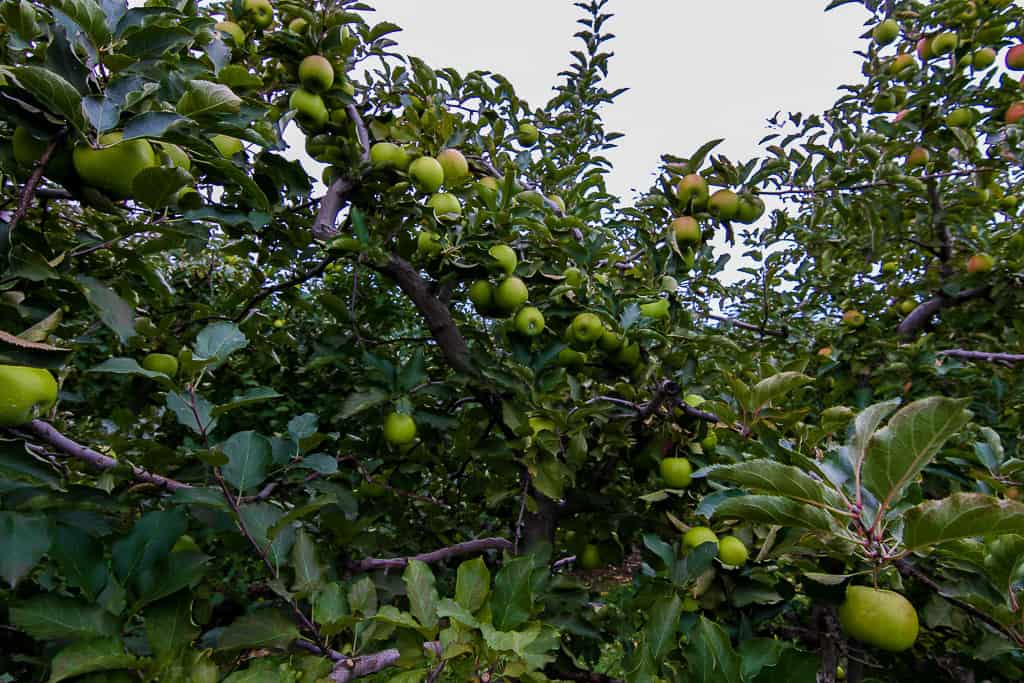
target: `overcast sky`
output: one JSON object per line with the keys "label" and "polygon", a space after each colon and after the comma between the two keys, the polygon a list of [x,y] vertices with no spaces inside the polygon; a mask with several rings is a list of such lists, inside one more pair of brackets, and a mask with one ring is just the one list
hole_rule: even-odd
{"label": "overcast sky", "polygon": [[[610,157],[616,167],[609,179],[610,191],[631,200],[631,188],[648,188],[661,153],[687,156],[710,138],[727,138],[717,150],[736,160],[757,155],[757,142],[766,132],[764,121],[776,111],[822,112],[837,99],[837,85],[859,81],[860,60],[852,52],[865,44],[860,38],[867,15],[861,6],[850,5],[825,13],[825,0],[612,0],[605,9],[616,15],[604,26],[617,37],[605,46],[614,52],[608,86],[632,88],[603,113],[609,130],[626,133]],[[559,72],[569,64],[568,51],[578,47],[576,19],[582,15],[570,0],[374,0],[377,13],[368,21],[393,21],[405,29],[394,36],[402,52],[421,57],[433,67],[453,67],[463,73],[477,68],[503,73],[533,108],[546,103]]]}

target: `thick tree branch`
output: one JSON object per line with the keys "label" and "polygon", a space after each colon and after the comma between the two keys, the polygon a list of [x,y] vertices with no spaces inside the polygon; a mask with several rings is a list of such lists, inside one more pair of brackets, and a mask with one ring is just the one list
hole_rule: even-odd
{"label": "thick tree branch", "polygon": [[24,218],[35,196],[37,187],[41,180],[47,164],[64,137],[66,131],[62,130],[53,137],[37,161],[22,191],[17,208],[9,223],[8,232],[12,236],[21,219]]}
{"label": "thick tree branch", "polygon": [[313,237],[318,240],[327,240],[337,235],[336,222],[338,216],[348,201],[348,195],[356,188],[356,181],[347,177],[340,177],[333,182],[320,202],[320,207],[312,226]]}
{"label": "thick tree branch", "polygon": [[788,328],[773,329],[749,323],[731,317],[715,314],[709,314],[709,318],[730,324],[735,327],[756,332],[764,336],[771,336],[781,338],[787,338],[789,333]]}
{"label": "thick tree branch", "polygon": [[512,542],[504,538],[492,537],[465,542],[409,557],[387,558],[369,558],[355,562],[349,565],[349,570],[355,573],[359,573],[381,569],[404,568],[410,560],[416,560],[426,563],[440,562],[458,556],[483,552],[489,550],[499,550],[510,551],[514,548]]}
{"label": "thick tree branch", "polygon": [[660,383],[653,397],[645,404],[639,407],[638,412],[638,419],[644,420],[658,412],[666,403],[673,402],[678,398],[682,390],[678,384],[670,380],[666,380]]}
{"label": "thick tree branch", "polygon": [[975,351],[960,349],[938,351],[936,355],[953,357],[971,360],[976,360],[988,362],[994,362],[1013,363],[1024,362],[1024,354],[1017,354],[998,352],[989,352]]}
{"label": "thick tree branch", "polygon": [[901,322],[897,329],[898,333],[905,337],[914,337],[926,326],[933,316],[943,309],[948,308],[985,295],[989,292],[990,288],[986,286],[963,291],[953,296],[946,295],[941,293],[931,299],[920,304]]}
{"label": "thick tree branch", "polygon": [[[54,448],[74,458],[85,461],[97,468],[107,470],[113,469],[123,464],[117,460],[80,444],[65,436],[49,424],[40,420],[34,420],[22,427]],[[193,488],[188,484],[155,474],[133,465],[129,465],[133,477],[137,480],[155,485],[170,491]]]}

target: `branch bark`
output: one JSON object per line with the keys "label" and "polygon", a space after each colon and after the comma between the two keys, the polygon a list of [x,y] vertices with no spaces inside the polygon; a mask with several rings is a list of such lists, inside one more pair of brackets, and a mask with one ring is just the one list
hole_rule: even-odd
{"label": "branch bark", "polygon": [[63,139],[65,132],[63,129],[53,137],[37,161],[21,193],[18,206],[9,223],[8,232],[12,236],[21,219],[24,218],[35,196],[37,187],[42,178],[46,166],[56,149]]}
{"label": "branch bark", "polygon": [[[40,420],[34,420],[23,427],[23,428],[54,448],[70,456],[88,463],[100,469],[109,470],[122,465],[119,461],[80,444],[65,436],[49,424]],[[193,488],[188,484],[159,475],[154,474],[133,465],[129,465],[133,477],[137,480],[155,485],[170,491]]]}
{"label": "branch bark", "polygon": [[750,331],[753,331],[765,336],[771,336],[781,338],[787,338],[789,333],[788,328],[772,329],[749,323],[740,320],[717,314],[709,314],[709,318],[730,324],[735,327]]}
{"label": "branch bark", "polygon": [[931,299],[920,304],[901,322],[897,329],[898,334],[907,338],[911,338],[919,334],[923,328],[927,325],[931,318],[942,310],[988,294],[990,288],[986,286],[966,290],[952,296],[946,295],[941,293]]}
{"label": "branch bark", "polygon": [[260,303],[272,294],[304,283],[323,274],[328,266],[339,259],[338,255],[327,258],[316,267],[287,280],[277,285],[263,288],[249,300],[241,312],[234,317],[234,322],[240,322]]}
{"label": "branch bark", "polygon": [[512,551],[513,543],[505,538],[493,537],[469,541],[438,549],[433,551],[408,557],[388,558],[369,558],[350,564],[349,569],[355,573],[360,573],[380,569],[405,568],[410,560],[416,560],[426,563],[440,562],[458,556],[483,552],[489,550],[499,550]]}
{"label": "branch bark", "polygon": [[986,352],[961,349],[938,351],[936,355],[989,362],[996,362],[1013,363],[1024,362],[1024,354],[1017,354],[998,352]]}
{"label": "branch bark", "polygon": [[[337,683],[348,683],[358,678],[373,674],[396,665],[402,655],[398,649],[389,649],[383,651],[357,657],[346,657],[335,660],[338,662],[329,678]],[[439,641],[431,641],[423,644],[423,649],[437,656],[442,653],[442,647]],[[333,659],[335,653],[331,653]]]}

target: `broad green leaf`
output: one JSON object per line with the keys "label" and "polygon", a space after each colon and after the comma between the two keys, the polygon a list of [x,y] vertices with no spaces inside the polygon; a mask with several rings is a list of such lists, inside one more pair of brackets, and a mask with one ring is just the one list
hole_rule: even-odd
{"label": "broad green leaf", "polygon": [[872,405],[861,411],[856,417],[850,440],[845,448],[847,457],[854,472],[862,469],[871,437],[884,421],[900,404],[900,398]]}
{"label": "broad green leaf", "polygon": [[118,579],[125,585],[143,570],[153,567],[158,562],[166,560],[176,541],[187,530],[187,522],[184,512],[179,509],[149,511],[136,522],[129,535],[114,543],[112,550],[113,568]]}
{"label": "broad green leaf", "polygon": [[842,507],[842,503],[837,494],[799,468],[765,459],[760,459],[727,466],[709,468],[706,474],[707,478],[726,481],[756,491],[778,496],[784,496],[802,502],[822,506]]}
{"label": "broad green leaf", "polygon": [[202,396],[189,394],[180,394],[176,392],[169,392],[166,397],[166,405],[175,415],[180,424],[187,427],[197,434],[208,434],[214,430],[217,424],[217,419],[212,416],[214,406]]}
{"label": "broad green leaf", "polygon": [[125,344],[136,335],[134,309],[114,291],[94,278],[80,274],[75,279],[92,308],[107,327],[117,334],[121,342]]}
{"label": "broad green leaf", "polygon": [[228,402],[217,405],[212,411],[212,416],[217,417],[233,410],[269,400],[280,398],[284,396],[271,388],[262,386],[260,387],[252,387],[241,394],[232,398]]}
{"label": "broad green leaf", "polygon": [[777,663],[773,665],[765,665],[753,681],[755,683],[818,683],[818,671],[821,667],[821,659],[819,655],[802,652],[791,647],[782,652]]}
{"label": "broad green leaf", "polygon": [[267,554],[268,558],[275,567],[284,565],[295,538],[295,529],[290,525],[284,525],[272,538],[269,533],[280,521],[284,514],[281,509],[269,503],[262,502],[243,505],[239,508],[240,516],[246,527],[257,543]]}
{"label": "broad green leaf", "polygon": [[197,360],[218,364],[223,363],[233,352],[246,348],[248,340],[235,323],[227,322],[216,322],[205,327],[197,336],[194,348],[194,354]]}
{"label": "broad green leaf", "polygon": [[533,595],[531,589],[531,577],[533,569],[533,563],[531,557],[519,557],[504,565],[495,577],[495,584],[490,601],[493,623],[498,630],[507,631],[514,630],[530,618],[533,602]]}
{"label": "broad green leaf", "polygon": [[120,638],[104,638],[73,643],[62,649],[54,658],[51,664],[51,675],[47,683],[54,683],[85,674],[93,672],[132,668],[136,663],[136,658],[126,653]]}
{"label": "broad green leaf", "polygon": [[832,528],[832,519],[828,513],[819,508],[782,497],[759,495],[749,495],[740,497],[730,498],[720,503],[715,511],[714,517],[735,518],[765,524],[821,530],[828,530]]}
{"label": "broad green leaf", "polygon": [[762,380],[751,389],[750,403],[755,410],[760,410],[777,401],[790,392],[813,381],[811,377],[798,372],[782,372]]}
{"label": "broad green leaf", "polygon": [[656,535],[652,533],[648,533],[643,535],[643,542],[645,547],[656,555],[666,567],[672,567],[675,561],[676,553],[675,549],[668,543],[662,540]]}
{"label": "broad green leaf", "polygon": [[373,615],[377,610],[378,602],[375,584],[371,578],[367,576],[352,584],[349,591],[348,600],[349,605],[353,613],[360,613],[364,615]]}
{"label": "broad green leaf", "polygon": [[52,594],[37,596],[14,604],[9,611],[10,623],[37,640],[81,639],[110,637],[117,634],[120,626],[116,618],[99,606],[90,605],[77,599],[62,597]]}
{"label": "broad green leaf", "polygon": [[295,541],[291,553],[292,563],[295,573],[295,580],[293,588],[296,592],[307,592],[313,590],[322,584],[322,569],[315,541],[305,530],[300,528],[297,532]]}
{"label": "broad green leaf", "polygon": [[169,661],[177,653],[187,648],[200,635],[200,629],[193,624],[191,610],[192,596],[184,592],[149,606],[143,614],[147,640],[160,661]]}
{"label": "broad green leaf", "polygon": [[38,15],[29,0],[20,0],[16,2],[9,2],[0,8],[0,14],[7,25],[9,30],[26,43],[37,37],[41,32]]}
{"label": "broad green leaf", "polygon": [[146,605],[169,596],[183,589],[194,587],[204,577],[210,557],[198,551],[178,551],[170,554],[166,561],[139,571],[135,584],[139,596],[130,610],[134,612]]}
{"label": "broad green leaf", "polygon": [[1001,534],[984,545],[985,555],[982,561],[986,572],[995,584],[1003,594],[1009,596],[1014,582],[1024,572],[1024,535],[1018,534]]}
{"label": "broad green leaf", "polygon": [[266,477],[267,469],[271,461],[271,449],[269,441],[263,436],[253,431],[237,432],[220,446],[228,459],[228,463],[221,470],[225,480],[243,494],[262,484]]}
{"label": "broad green leaf", "polygon": [[111,34],[106,22],[105,12],[95,0],[50,0],[49,4],[62,12],[79,26],[92,42],[94,47],[98,49],[104,48],[111,38]]}
{"label": "broad green leaf", "polygon": [[12,589],[31,571],[49,549],[51,541],[50,530],[50,522],[45,515],[37,514],[24,514],[0,511],[0,576]]}
{"label": "broad green leaf", "polygon": [[928,501],[910,508],[903,513],[903,542],[906,547],[913,550],[955,539],[993,534],[1024,534],[1024,504],[1017,502],[974,493],[956,493],[946,498]]}
{"label": "broad green leaf", "polygon": [[192,184],[193,178],[189,172],[177,166],[157,166],[144,169],[135,176],[132,182],[132,197],[155,211],[174,204],[178,191]]}
{"label": "broad green leaf", "polygon": [[317,433],[319,417],[314,413],[305,413],[292,418],[287,425],[288,433],[296,442],[300,442],[311,437]]}
{"label": "broad green leaf", "polygon": [[410,611],[420,623],[429,628],[435,628],[438,622],[437,613],[437,604],[440,599],[436,588],[435,577],[427,564],[418,560],[410,560],[403,573],[403,580],[406,586],[406,592],[410,602]]}
{"label": "broad green leaf", "polygon": [[141,137],[152,138],[158,138],[163,136],[172,125],[188,120],[179,115],[171,112],[146,112],[129,119],[125,124],[123,132],[123,141]]}
{"label": "broad green leaf", "polygon": [[479,620],[470,613],[465,607],[449,598],[445,598],[440,600],[438,604],[437,613],[440,618],[448,618],[453,619],[463,625],[472,628],[478,628],[480,624]]}
{"label": "broad green leaf", "polygon": [[382,389],[376,388],[371,388],[364,391],[350,394],[346,397],[342,405],[339,415],[339,419],[347,419],[365,410],[381,404],[390,399],[389,394]]}
{"label": "broad green leaf", "polygon": [[217,643],[216,650],[230,650],[256,648],[272,648],[281,649],[286,648],[300,636],[299,632],[291,618],[275,608],[264,608],[239,618],[223,630]]}
{"label": "broad green leaf", "polygon": [[120,357],[109,359],[98,365],[90,369],[89,372],[116,374],[124,374],[137,375],[162,382],[169,385],[174,385],[168,376],[163,373],[144,369],[135,359]]}
{"label": "broad green leaf", "polygon": [[645,631],[646,645],[652,657],[656,660],[661,660],[676,647],[676,633],[682,611],[682,602],[677,594],[673,593],[670,598],[658,600],[650,611]]}
{"label": "broad green leaf", "polygon": [[969,422],[971,415],[964,407],[969,399],[952,399],[941,397],[933,397],[914,402],[900,409],[889,421],[886,427],[876,431],[869,441],[862,476],[863,485],[885,505],[894,503],[907,485],[911,483],[934,457],[945,442]]}
{"label": "broad green leaf", "polygon": [[24,244],[18,244],[9,253],[5,270],[0,270],[0,274],[8,278],[18,278],[38,282],[60,278],[59,274],[43,256]]}
{"label": "broad green leaf", "polygon": [[455,599],[460,606],[473,613],[482,607],[490,591],[491,574],[482,558],[479,557],[462,562],[459,566],[457,572]]}
{"label": "broad green leaf", "polygon": [[80,588],[87,599],[94,600],[105,587],[108,577],[108,571],[102,545],[99,541],[78,528],[60,525],[54,531],[54,541],[49,553],[62,571],[69,586]]}
{"label": "broad green leaf", "polygon": [[409,612],[403,612],[391,605],[384,605],[373,618],[376,621],[380,621],[394,626],[408,628],[417,631],[421,629],[421,625]]}
{"label": "broad green leaf", "polygon": [[47,68],[39,66],[5,66],[0,66],[0,75],[27,91],[38,100],[51,113],[66,120],[71,126],[79,131],[85,131],[86,125],[81,108],[81,96],[71,83]]}
{"label": "broad green leaf", "polygon": [[346,623],[346,619],[350,614],[347,597],[343,586],[337,582],[332,582],[314,594],[312,601],[313,609],[313,619],[324,631],[327,636],[337,632]]}
{"label": "broad green leaf", "polygon": [[227,85],[201,80],[196,80],[188,82],[188,88],[179,100],[175,108],[179,114],[193,118],[200,118],[207,115],[230,113],[237,113],[240,109],[242,101]]}
{"label": "broad green leaf", "polygon": [[499,651],[511,651],[521,656],[525,654],[526,648],[534,642],[541,633],[541,625],[535,622],[523,631],[499,631],[489,624],[481,623],[480,629],[486,643],[491,649]]}
{"label": "broad green leaf", "polygon": [[740,658],[732,647],[728,634],[719,625],[701,616],[697,624],[689,635],[689,644],[685,651],[685,657],[689,665],[690,679],[696,683],[743,683]]}
{"label": "broad green leaf", "polygon": [[96,132],[101,135],[115,128],[120,118],[121,108],[118,103],[104,96],[86,96],[82,102],[83,114]]}

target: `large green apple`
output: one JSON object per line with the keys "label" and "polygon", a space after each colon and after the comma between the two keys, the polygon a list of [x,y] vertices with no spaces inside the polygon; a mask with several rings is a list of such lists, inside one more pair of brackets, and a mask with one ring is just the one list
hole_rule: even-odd
{"label": "large green apple", "polygon": [[735,219],[739,222],[747,225],[752,224],[762,217],[765,211],[765,205],[762,199],[756,195],[744,193],[739,196],[739,207]]}
{"label": "large green apple", "polygon": [[274,13],[272,3],[268,0],[245,0],[244,5],[244,11],[246,15],[250,17],[255,25],[261,28],[267,28],[273,23]]}
{"label": "large green apple", "polygon": [[487,315],[493,310],[494,304],[494,288],[487,280],[478,280],[471,284],[469,290],[469,298],[475,309],[480,315]]}
{"label": "large green apple", "polygon": [[956,33],[952,32],[942,32],[935,36],[931,42],[931,53],[936,56],[940,56],[951,53],[957,46],[959,41]]}
{"label": "large green apple", "polygon": [[597,342],[598,347],[603,351],[607,353],[618,351],[623,346],[623,338],[618,334],[612,330],[605,329]]}
{"label": "large green apple", "polygon": [[708,203],[708,212],[722,220],[732,220],[737,215],[739,208],[739,198],[737,194],[731,190],[727,189],[720,189],[710,196]]}
{"label": "large green apple", "polygon": [[684,207],[697,211],[702,210],[707,204],[709,197],[709,189],[707,183],[699,174],[693,173],[683,177],[678,184],[676,190],[677,197]]}
{"label": "large green apple", "polygon": [[409,176],[417,187],[423,191],[431,194],[437,192],[444,182],[444,171],[442,166],[438,160],[432,157],[424,156],[417,159],[410,164],[408,168]]}
{"label": "large green apple", "polygon": [[556,360],[558,364],[563,367],[584,367],[587,361],[587,356],[584,354],[571,348],[565,348],[558,352]]}
{"label": "large green apple", "polygon": [[223,21],[215,24],[215,29],[230,36],[234,43],[235,47],[244,47],[246,35],[243,29],[236,23],[232,21]]}
{"label": "large green apple", "polygon": [[398,446],[409,444],[415,439],[417,432],[417,427],[413,418],[409,415],[393,412],[387,416],[384,426],[384,436],[386,441],[391,445]]}
{"label": "large green apple", "polygon": [[673,220],[670,226],[675,236],[677,243],[699,243],[701,240],[701,231],[700,226],[697,220],[691,216],[682,216]]}
{"label": "large green apple", "polygon": [[143,170],[157,165],[156,156],[151,145],[147,140],[138,138],[122,142],[123,136],[122,132],[112,132],[101,136],[99,140],[101,148],[95,149],[82,143],[74,148],[73,159],[75,169],[85,184],[104,191],[116,198],[122,199],[132,196],[132,183],[137,175]]}
{"label": "large green apple", "polygon": [[334,82],[334,70],[330,62],[321,55],[311,55],[304,58],[298,67],[298,77],[303,88],[312,93],[321,93],[330,89]]}
{"label": "large green apple", "polygon": [[48,412],[56,401],[58,388],[53,376],[45,369],[12,365],[0,365],[0,427],[11,427],[24,424]]}
{"label": "large green apple", "polygon": [[302,34],[308,26],[307,20],[301,17],[297,17],[288,22],[288,30],[297,34]]}
{"label": "large green apple", "polygon": [[296,118],[303,126],[312,130],[318,130],[324,126],[329,119],[329,112],[321,96],[300,87],[294,91],[289,100],[289,107],[297,111]]}
{"label": "large green apple", "polygon": [[892,652],[899,652],[909,649],[915,643],[919,630],[918,616],[914,607],[905,597],[896,592],[864,586],[851,586],[846,589],[846,599],[839,608],[838,612],[840,623],[845,633],[862,642]]}
{"label": "large green apple", "polygon": [[582,273],[577,267],[569,267],[564,270],[562,274],[565,279],[563,282],[574,289],[579,287],[582,283]]}
{"label": "large green apple", "polygon": [[997,54],[994,48],[986,47],[975,52],[972,58],[972,64],[975,70],[982,70],[986,69],[996,62]]}
{"label": "large green apple", "polygon": [[514,319],[514,326],[519,333],[525,336],[531,337],[539,335],[545,329],[545,320],[543,315],[540,310],[533,306],[524,306],[517,314]]}
{"label": "large green apple", "polygon": [[231,136],[220,134],[216,134],[211,137],[211,141],[218,150],[222,156],[229,159],[233,158],[237,154],[243,152],[244,148],[243,142],[237,138]]}
{"label": "large green apple", "polygon": [[955,109],[948,114],[945,119],[946,123],[949,127],[960,128],[967,128],[973,125],[976,119],[975,110],[965,107]]}
{"label": "large green apple", "polygon": [[143,358],[142,367],[147,370],[154,372],[159,372],[173,378],[178,373],[179,365],[177,358],[173,355],[162,353],[150,353]]}
{"label": "large green apple", "polygon": [[539,139],[539,131],[533,124],[527,123],[523,123],[518,126],[516,134],[516,138],[520,145],[526,147],[530,147],[537,143]]}
{"label": "large green apple", "polygon": [[900,28],[898,23],[892,19],[886,19],[875,26],[872,31],[872,36],[876,43],[883,46],[892,43],[899,36]]}
{"label": "large green apple", "polygon": [[518,259],[514,250],[507,245],[501,244],[490,247],[488,252],[502,271],[507,275],[511,275],[515,270],[518,264]]}
{"label": "large green apple", "polygon": [[409,166],[410,161],[408,153],[401,147],[396,144],[389,142],[380,142],[373,144],[370,150],[371,162],[376,166],[382,168],[396,168],[400,170],[406,170]]}
{"label": "large green apple", "polygon": [[424,255],[431,256],[438,254],[444,249],[440,241],[440,235],[432,231],[424,230],[417,235],[417,250]]}
{"label": "large green apple", "polygon": [[692,481],[692,466],[688,459],[680,457],[669,457],[661,460],[660,467],[660,473],[662,478],[667,486],[674,489],[680,489],[688,487]]}
{"label": "large green apple", "polygon": [[688,530],[683,536],[683,543],[686,548],[695,548],[706,543],[713,543],[717,546],[719,542],[717,535],[709,527],[703,526],[696,526]]}
{"label": "large green apple", "polygon": [[746,563],[749,557],[749,551],[740,539],[731,535],[722,538],[719,542],[719,559],[723,564],[734,567],[739,567]]}
{"label": "large green apple", "polygon": [[630,342],[623,345],[618,350],[613,359],[615,363],[626,368],[635,368],[640,363],[641,357],[641,350],[639,344],[635,342]]}
{"label": "large green apple", "polygon": [[436,158],[443,170],[444,185],[449,188],[457,187],[470,178],[470,174],[467,160],[461,152],[455,149],[445,149],[438,154]]}
{"label": "large green apple", "polygon": [[526,284],[519,277],[511,276],[505,279],[495,288],[494,295],[494,302],[497,308],[502,312],[509,315],[527,301],[529,296]]}
{"label": "large green apple", "polygon": [[585,344],[589,344],[594,342],[601,338],[605,330],[603,323],[597,315],[589,312],[586,312],[576,315],[571,324],[571,331],[574,338]]}
{"label": "large green apple", "polygon": [[428,200],[427,205],[433,209],[436,218],[441,221],[454,221],[461,217],[462,213],[462,208],[461,204],[456,196],[448,193],[436,193]]}

